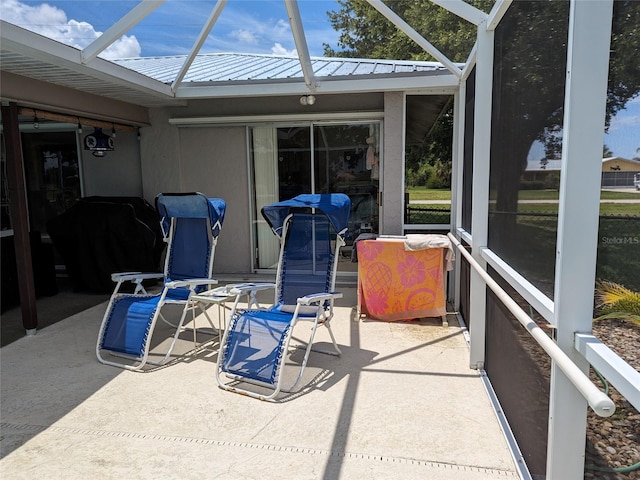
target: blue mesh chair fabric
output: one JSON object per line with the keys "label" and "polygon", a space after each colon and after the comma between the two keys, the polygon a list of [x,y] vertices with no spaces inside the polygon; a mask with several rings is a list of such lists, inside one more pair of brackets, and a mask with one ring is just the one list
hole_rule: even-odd
{"label": "blue mesh chair fabric", "polygon": [[[226,208],[224,199],[208,198],[199,193],[186,194],[160,194],[156,199],[156,206],[160,219],[161,228],[168,245],[163,277],[164,285],[161,293],[155,295],[120,293],[119,289],[122,281],[140,282],[144,278],[151,278],[154,274],[113,274],[118,281],[101,325],[96,352],[100,362],[134,370],[139,370],[147,363],[151,337],[157,319],[162,317],[162,307],[167,304],[181,304],[184,308],[169,350],[159,363],[167,361],[185,320],[191,292],[199,292],[216,283],[212,278],[213,259]],[[133,356],[134,363],[108,360],[102,355],[106,352]]]}
{"label": "blue mesh chair fabric", "polygon": [[[329,330],[336,354],[340,353],[328,323],[333,315],[333,300],[341,295],[333,292],[339,251],[339,247],[345,243],[342,236],[346,230],[350,208],[349,198],[342,194],[300,195],[293,199],[264,207],[262,213],[282,242],[275,289],[275,302],[269,309],[233,309],[218,360],[217,378],[219,385],[223,388],[263,399],[273,399],[281,391],[291,391],[299,384],[312,344],[317,324],[324,324]],[[291,387],[282,388],[282,371],[293,330],[298,320],[309,320],[315,322],[306,349],[297,379]],[[237,386],[231,386],[221,379],[221,373],[234,379],[256,384],[270,389],[272,393],[265,395]],[[318,296],[318,301],[309,301],[311,296]]]}

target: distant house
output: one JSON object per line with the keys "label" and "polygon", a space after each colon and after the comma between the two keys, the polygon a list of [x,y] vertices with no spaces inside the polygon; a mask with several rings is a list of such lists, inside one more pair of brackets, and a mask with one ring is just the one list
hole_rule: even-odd
{"label": "distant house", "polygon": [[634,187],[634,175],[640,172],[640,160],[628,159],[620,157],[609,157],[602,160],[602,187]]}
{"label": "distant house", "polygon": [[602,165],[602,171],[605,172],[613,171],[630,172],[636,172],[640,171],[640,160],[631,159],[631,160],[620,157],[609,157],[607,158],[603,158]]}
{"label": "distant house", "polygon": [[546,160],[546,158],[534,161],[529,161],[527,166],[520,179],[524,182],[544,182],[549,174],[553,171],[555,176],[560,171],[561,165],[561,159],[556,159]]}
{"label": "distant house", "polygon": [[[602,187],[634,187],[634,175],[640,172],[640,160],[631,159],[627,159],[620,157],[608,157],[602,159]],[[561,168],[561,160],[557,159],[553,159],[545,162],[540,161],[536,162],[530,162],[523,174],[521,178],[523,182],[545,182],[547,176],[553,172],[559,172]]]}

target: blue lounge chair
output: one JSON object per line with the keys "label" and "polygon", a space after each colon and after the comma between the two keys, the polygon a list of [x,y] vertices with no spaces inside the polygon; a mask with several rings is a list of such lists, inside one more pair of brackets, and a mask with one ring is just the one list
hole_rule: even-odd
{"label": "blue lounge chair", "polygon": [[[167,361],[183,328],[187,313],[198,305],[188,300],[190,295],[210,288],[218,282],[212,276],[215,249],[224,218],[226,207],[224,200],[216,198],[209,198],[199,193],[182,194],[159,194],[155,200],[164,239],[168,244],[163,273],[150,273],[130,272],[113,274],[112,278],[116,285],[100,327],[96,350],[98,360],[105,364],[132,370],[141,370],[147,363],[157,365]],[[159,361],[150,361],[148,357],[153,333],[158,318],[175,328],[169,349]],[[162,312],[165,305],[183,305],[182,315],[177,325],[170,322]],[[147,294],[142,281],[153,278],[164,280],[163,287],[160,294]],[[125,282],[132,282],[135,286],[133,293],[121,293],[120,289]],[[127,361],[116,361],[113,357],[125,359]]]}
{"label": "blue lounge chair", "polygon": [[[293,392],[300,383],[309,356],[317,327],[322,324],[328,329],[333,345],[333,351],[322,351],[336,356],[341,354],[330,326],[335,299],[343,297],[341,293],[334,292],[339,250],[345,243],[344,236],[347,231],[351,200],[345,194],[303,194],[288,200],[263,207],[262,214],[281,244],[275,284],[250,284],[234,286],[234,290],[238,295],[231,312],[218,357],[216,376],[220,388],[267,400],[273,399],[281,392]],[[282,387],[284,364],[294,329],[299,320],[312,321],[311,330],[296,380],[288,387]],[[275,288],[275,302],[270,308],[251,308],[242,310],[238,308],[238,299],[243,295],[254,295],[256,289]],[[265,395],[254,385],[268,389]]]}

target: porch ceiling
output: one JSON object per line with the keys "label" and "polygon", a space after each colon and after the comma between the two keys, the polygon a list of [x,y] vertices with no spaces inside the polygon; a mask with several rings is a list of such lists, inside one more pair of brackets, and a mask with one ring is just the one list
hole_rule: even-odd
{"label": "porch ceiling", "polygon": [[176,100],[173,95],[169,86],[109,61],[99,58],[94,59],[89,66],[81,62],[81,51],[1,20],[0,25],[0,66],[3,71],[84,92],[111,98],[146,107],[155,107],[176,104]]}

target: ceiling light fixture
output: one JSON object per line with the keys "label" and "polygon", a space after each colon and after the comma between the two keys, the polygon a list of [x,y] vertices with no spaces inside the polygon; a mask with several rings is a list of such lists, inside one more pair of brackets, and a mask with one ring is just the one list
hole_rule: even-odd
{"label": "ceiling light fixture", "polygon": [[78,116],[77,131],[77,132],[81,134],[83,130],[80,121],[79,117]]}
{"label": "ceiling light fixture", "polygon": [[301,105],[312,105],[316,102],[316,97],[313,95],[303,95],[305,96],[301,96],[299,100]]}
{"label": "ceiling light fixture", "polygon": [[112,124],[112,138],[116,138],[116,132],[114,124]]}
{"label": "ceiling light fixture", "polygon": [[37,116],[37,113],[34,109],[34,113],[33,126],[36,130],[37,129],[39,128],[39,120]]}

